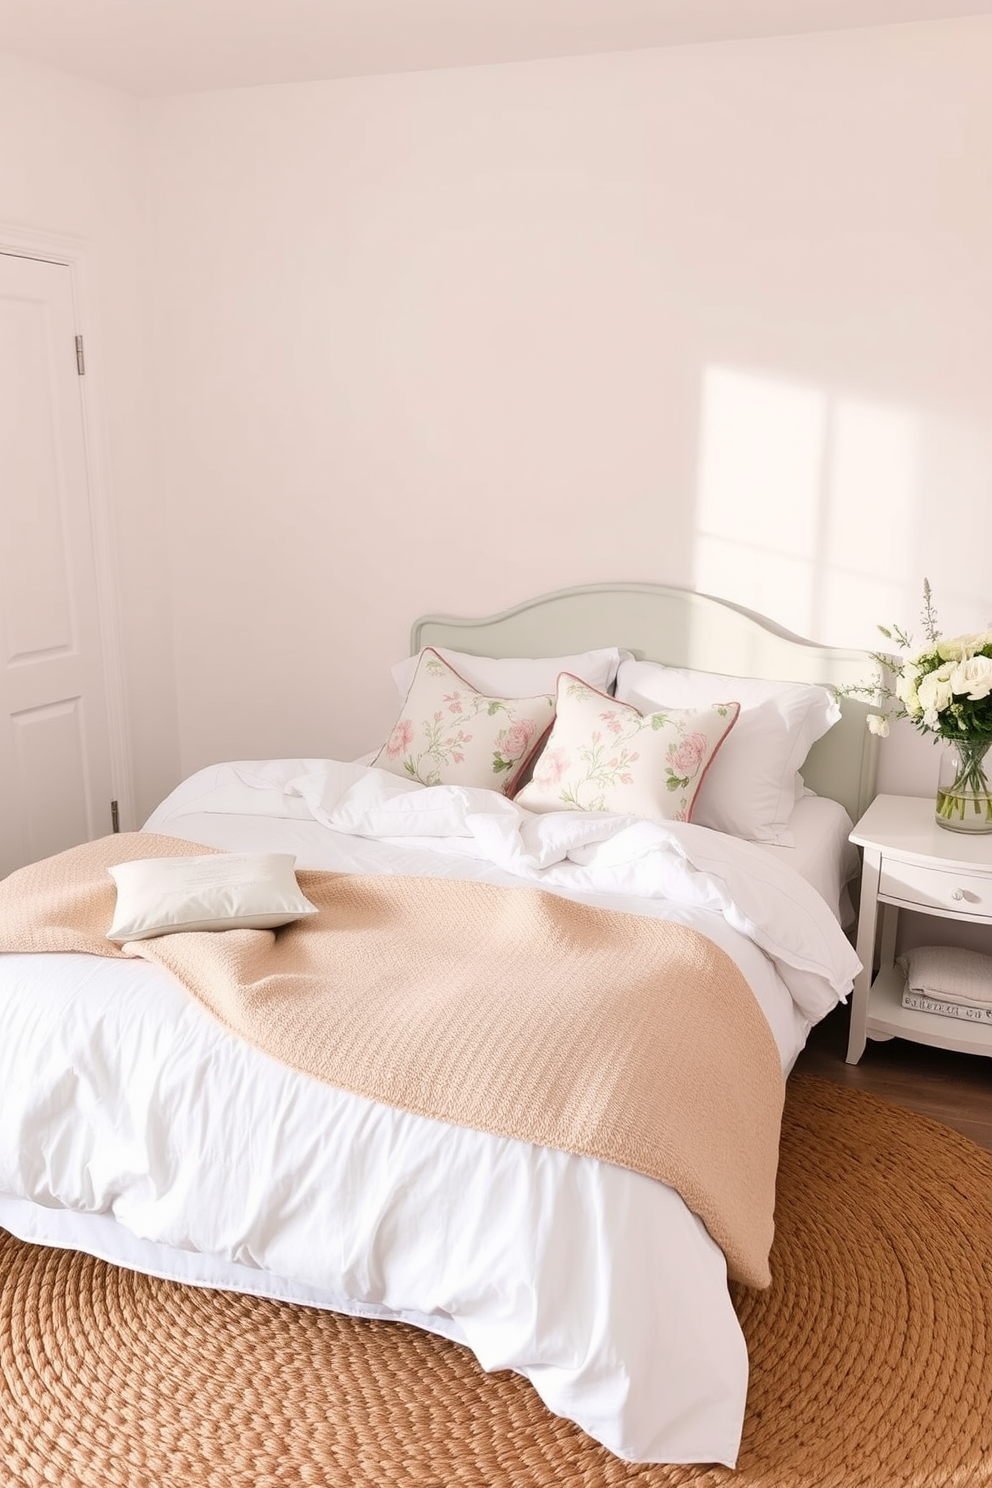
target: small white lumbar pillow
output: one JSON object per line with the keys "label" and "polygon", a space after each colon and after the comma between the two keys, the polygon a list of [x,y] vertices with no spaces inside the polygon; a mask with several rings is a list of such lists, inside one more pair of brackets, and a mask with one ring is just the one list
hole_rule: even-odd
{"label": "small white lumbar pillow", "polygon": [[119,944],[170,933],[244,928],[273,929],[319,911],[300,891],[295,874],[295,855],[286,853],[217,853],[184,857],[141,859],[112,866],[108,870],[117,887],[116,909],[107,939]]}

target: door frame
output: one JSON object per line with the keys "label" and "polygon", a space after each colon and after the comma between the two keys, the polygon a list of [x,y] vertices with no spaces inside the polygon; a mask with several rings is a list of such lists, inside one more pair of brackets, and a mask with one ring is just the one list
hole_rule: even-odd
{"label": "door frame", "polygon": [[112,789],[118,804],[120,830],[133,830],[135,826],[132,754],[127,709],[120,610],[116,576],[118,572],[116,539],[109,497],[103,405],[92,368],[91,353],[98,348],[99,336],[87,311],[87,247],[80,239],[0,222],[0,253],[59,264],[68,267],[77,333],[84,336],[87,372],[78,378],[83,431],[85,467],[94,558],[106,704]]}

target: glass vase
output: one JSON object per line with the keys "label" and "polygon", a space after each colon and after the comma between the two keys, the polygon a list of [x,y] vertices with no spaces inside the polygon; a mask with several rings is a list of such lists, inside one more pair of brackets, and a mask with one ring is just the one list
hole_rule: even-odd
{"label": "glass vase", "polygon": [[961,739],[948,744],[942,752],[939,767],[935,819],[940,826],[954,831],[978,833],[992,833],[992,791],[987,772],[987,755],[992,743],[990,739],[974,740]]}

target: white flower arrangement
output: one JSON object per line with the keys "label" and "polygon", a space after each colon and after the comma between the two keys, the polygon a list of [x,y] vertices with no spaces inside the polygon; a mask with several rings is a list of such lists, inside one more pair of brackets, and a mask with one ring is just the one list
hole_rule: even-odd
{"label": "white flower arrangement", "polygon": [[924,578],[922,619],[927,645],[915,648],[910,635],[899,626],[877,627],[883,636],[908,654],[903,657],[885,653],[870,653],[882,673],[879,681],[839,690],[844,695],[858,695],[882,702],[886,710],[867,714],[867,725],[874,734],[887,736],[891,718],[906,718],[919,730],[954,742],[992,743],[992,629],[944,640],[939,631],[929,582]]}

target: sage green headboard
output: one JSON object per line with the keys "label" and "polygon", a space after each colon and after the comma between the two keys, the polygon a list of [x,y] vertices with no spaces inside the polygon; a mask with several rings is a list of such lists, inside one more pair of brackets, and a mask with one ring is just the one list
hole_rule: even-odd
{"label": "sage green headboard", "polygon": [[[563,655],[610,645],[624,646],[640,658],[694,669],[749,677],[842,686],[863,681],[871,672],[867,654],[808,643],[731,604],[696,592],[649,584],[609,583],[577,587],[541,595],[495,615],[467,618],[438,614],[422,616],[412,627],[411,648],[414,653],[426,645],[442,646],[480,655],[530,657]],[[842,699],[842,719],[813,748],[801,773],[809,788],[842,803],[856,822],[874,796],[877,742],[864,723],[870,705],[860,699]]]}

